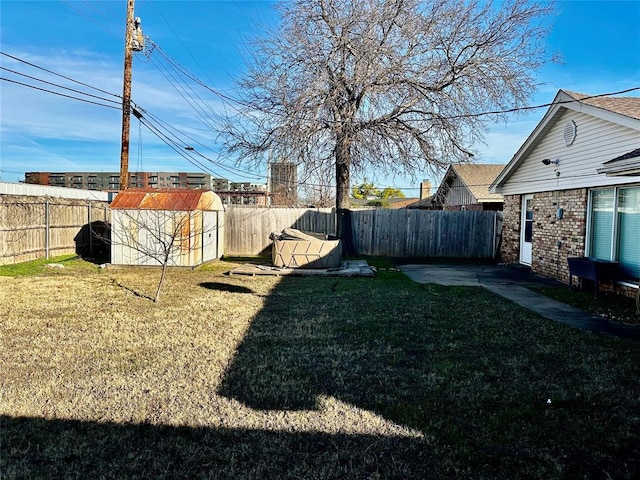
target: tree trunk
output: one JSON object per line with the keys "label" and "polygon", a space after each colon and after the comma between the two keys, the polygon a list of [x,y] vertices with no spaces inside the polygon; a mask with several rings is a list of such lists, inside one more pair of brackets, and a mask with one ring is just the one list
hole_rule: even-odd
{"label": "tree trunk", "polygon": [[336,181],[336,207],[338,215],[337,230],[337,235],[343,242],[343,249],[345,249],[345,253],[349,254],[349,246],[351,242],[350,234],[351,230],[350,225],[350,216],[347,211],[350,206],[349,196],[350,186],[350,154],[347,136],[343,134],[337,138],[335,153]]}
{"label": "tree trunk", "polygon": [[350,155],[349,144],[345,134],[338,136],[335,151],[336,183],[336,209],[348,209],[350,206],[349,198],[350,182]]}
{"label": "tree trunk", "polygon": [[161,275],[157,288],[155,296],[153,301],[156,303],[159,301],[160,297],[161,290],[164,283],[165,278],[168,265],[168,258],[165,258],[165,260],[162,266]]}

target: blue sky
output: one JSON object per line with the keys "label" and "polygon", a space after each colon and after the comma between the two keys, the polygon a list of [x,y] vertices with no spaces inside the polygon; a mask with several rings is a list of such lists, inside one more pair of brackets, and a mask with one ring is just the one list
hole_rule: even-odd
{"label": "blue sky", "polygon": [[[162,57],[160,50],[216,91],[231,92],[234,78],[241,74],[248,42],[259,26],[271,23],[275,17],[272,1],[188,1],[136,0],[136,16],[141,17],[144,34],[159,46],[149,57],[141,53],[134,55],[132,99],[156,120],[179,130],[175,135],[196,147],[195,159],[204,165],[209,173],[236,181],[266,182],[266,171],[236,166],[233,158],[226,158],[218,153],[215,134],[208,125],[214,112],[223,107],[218,97],[192,83],[180,94],[170,82],[176,83],[175,71]],[[0,50],[4,53],[105,91],[92,90],[4,55],[0,56],[1,77],[74,96],[81,95],[23,76],[30,76],[91,93],[107,99],[83,98],[105,104],[118,99],[108,94],[121,94],[126,1],[78,0],[49,1],[3,0],[0,4]],[[119,110],[82,102],[8,82],[3,80],[0,84],[0,180],[12,182],[23,180],[25,171],[118,171],[120,163],[121,114]],[[547,41],[549,50],[562,54],[563,63],[544,66],[538,77],[541,87],[530,104],[535,105],[550,102],[559,88],[593,94],[619,91],[640,86],[640,1],[574,1],[556,1],[557,15],[552,19],[553,29]],[[485,163],[507,163],[544,114],[545,108],[514,116],[505,124],[491,124],[483,145],[476,145],[477,161]],[[188,162],[132,117],[130,156],[130,170],[198,171],[203,169]],[[426,171],[415,173],[415,178],[388,178],[370,175],[381,186],[405,187],[407,196],[416,196],[419,181],[431,175]],[[204,107],[198,114],[185,99]],[[640,97],[640,90],[628,94]]]}

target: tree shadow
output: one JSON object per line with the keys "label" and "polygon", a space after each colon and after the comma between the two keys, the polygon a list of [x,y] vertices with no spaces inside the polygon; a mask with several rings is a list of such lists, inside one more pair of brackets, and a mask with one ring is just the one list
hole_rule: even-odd
{"label": "tree shadow", "polygon": [[[614,478],[629,478],[640,466],[639,436],[619,421],[616,405],[586,401],[585,390],[571,402],[554,401],[554,407],[534,399],[553,385],[565,388],[566,378],[577,377],[577,387],[583,382],[579,368],[563,361],[566,351],[545,347],[558,336],[509,302],[499,302],[491,293],[479,288],[423,286],[388,277],[382,289],[371,287],[371,279],[284,277],[268,295],[226,371],[217,392],[256,409],[273,410],[276,425],[279,411],[317,409],[319,396],[330,397],[423,433],[423,438],[404,436],[380,423],[376,435],[344,434],[340,410],[322,412],[334,418],[329,433],[312,431],[119,424],[55,419],[0,417],[0,470],[5,478],[227,478],[383,479],[560,478],[601,478],[606,471]],[[615,375],[616,365],[608,365],[611,386],[633,381]],[[515,327],[523,342],[508,341],[502,332]],[[568,337],[561,340],[569,352],[579,344]],[[604,350],[593,355],[601,364],[609,358]],[[522,385],[513,381],[513,370],[521,371]],[[415,301],[440,297],[445,301]]]}
{"label": "tree shadow", "polygon": [[243,286],[223,283],[219,282],[203,282],[198,285],[207,289],[232,293],[253,294],[253,290]]}
{"label": "tree shadow", "polygon": [[[536,398],[551,385],[564,385],[576,372],[576,366],[548,355],[541,361],[531,362],[549,344],[560,341],[555,332],[531,317],[530,312],[498,299],[483,288],[459,287],[455,301],[415,302],[416,297],[447,297],[452,287],[410,285],[388,279],[384,293],[357,279],[316,278],[284,278],[270,295],[245,336],[218,389],[218,393],[260,410],[306,410],[318,408],[319,396],[330,397],[374,413],[391,422],[422,432],[432,443],[444,470],[460,472],[453,477],[464,478],[463,472],[482,472],[489,478],[512,478],[513,472],[537,472],[533,477],[553,475],[557,466],[570,477],[589,476],[595,471],[616,471],[615,463],[620,461],[622,471],[638,462],[624,449],[638,451],[638,447],[622,440],[625,446],[598,457],[586,454],[585,445],[599,445],[607,431],[592,428],[593,417],[602,415],[602,425],[614,421],[601,409],[594,411],[581,400],[589,395],[588,391],[577,393],[578,403],[568,416],[557,404],[550,409],[545,399]],[[516,330],[527,343],[514,341],[503,332]]]}
{"label": "tree shadow", "polygon": [[189,479],[199,478],[218,479],[316,478],[323,479],[399,478],[444,478],[435,465],[424,442],[413,438],[300,432],[287,432],[240,429],[158,426],[147,424],[119,424],[0,416],[0,436],[2,448],[0,466],[4,478],[112,478],[131,479],[154,478]]}
{"label": "tree shadow", "polygon": [[141,293],[132,288],[125,285],[115,279],[112,279],[113,284],[118,287],[133,294],[133,295],[137,297],[142,298],[149,300],[154,301],[154,298],[146,294]]}

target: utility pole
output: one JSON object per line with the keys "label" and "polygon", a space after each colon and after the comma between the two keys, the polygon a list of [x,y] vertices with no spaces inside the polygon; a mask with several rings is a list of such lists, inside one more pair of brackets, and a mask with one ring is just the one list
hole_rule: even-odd
{"label": "utility pole", "polygon": [[132,74],[133,42],[134,16],[134,0],[128,0],[125,37],[124,76],[122,101],[122,130],[121,151],[120,174],[120,190],[127,190],[129,182],[129,174],[128,170],[129,156],[130,115],[131,90]]}

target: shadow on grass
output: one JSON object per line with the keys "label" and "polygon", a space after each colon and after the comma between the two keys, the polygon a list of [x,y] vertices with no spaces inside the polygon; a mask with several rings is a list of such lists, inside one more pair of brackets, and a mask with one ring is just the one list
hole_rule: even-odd
{"label": "shadow on grass", "polygon": [[154,301],[154,298],[148,295],[141,293],[134,289],[125,285],[122,283],[114,279],[112,279],[112,284],[122,289],[131,293],[135,296],[140,298],[144,298],[148,300]]}
{"label": "shadow on grass", "polygon": [[203,282],[198,285],[209,290],[223,291],[233,293],[250,294],[254,293],[253,290],[243,286],[224,283],[218,282]]}
{"label": "shadow on grass", "polygon": [[379,426],[377,435],[347,435],[339,412],[334,412],[333,434],[303,431],[176,427],[145,424],[136,425],[0,416],[0,470],[5,478],[179,478],[432,479],[632,478],[640,468],[640,347],[635,343],[598,337],[547,321],[480,288],[416,285],[395,271],[383,279],[284,277],[268,295],[228,367],[217,392],[259,410],[274,410],[274,423],[278,424],[278,411],[315,409],[320,395],[332,397],[424,433],[423,439],[394,436]]}
{"label": "shadow on grass", "polygon": [[260,410],[304,410],[317,408],[318,395],[330,396],[424,433],[434,450],[441,469],[456,478],[486,476],[490,478],[600,478],[604,472],[625,479],[640,467],[640,436],[632,412],[640,405],[639,350],[636,344],[616,343],[615,339],[601,339],[545,320],[481,288],[416,285],[397,276],[383,280],[319,278],[283,278],[252,323],[219,388],[219,393]]}
{"label": "shadow on grass", "polygon": [[148,478],[192,479],[199,478],[252,479],[285,478],[350,479],[373,478],[444,478],[432,466],[428,452],[420,441],[406,438],[314,433],[292,433],[272,431],[199,428],[101,423],[0,416],[2,452],[0,466],[4,478],[117,478],[121,479]]}

